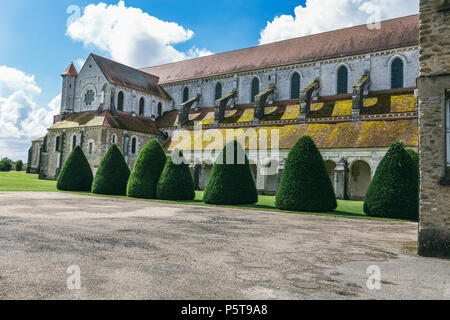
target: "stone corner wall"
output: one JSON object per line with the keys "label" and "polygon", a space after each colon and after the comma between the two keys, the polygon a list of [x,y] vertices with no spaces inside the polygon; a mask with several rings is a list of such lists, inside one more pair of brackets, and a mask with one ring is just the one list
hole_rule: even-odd
{"label": "stone corner wall", "polygon": [[450,88],[450,28],[448,23],[450,16],[450,10],[442,10],[443,0],[420,0],[420,76],[418,80],[419,94],[419,145],[421,182],[420,191],[420,203],[419,246],[419,254],[423,256],[429,256],[450,257],[450,187],[441,182],[446,179],[448,172],[446,154],[446,125],[445,116],[446,90]]}

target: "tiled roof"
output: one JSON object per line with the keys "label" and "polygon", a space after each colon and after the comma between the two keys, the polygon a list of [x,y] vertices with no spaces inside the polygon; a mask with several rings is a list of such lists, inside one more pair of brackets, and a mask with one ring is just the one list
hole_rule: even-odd
{"label": "tiled roof", "polygon": [[104,111],[97,117],[95,111],[87,111],[89,112],[76,113],[72,114],[63,121],[55,123],[49,130],[88,127],[100,126],[114,128],[155,135],[161,135],[161,132],[157,128],[155,122],[148,118],[119,112],[117,117],[113,116],[110,111]]}
{"label": "tiled roof", "polygon": [[73,76],[78,76],[78,73],[74,65],[73,64],[72,62],[67,68],[61,75],[64,76],[68,75]]}
{"label": "tiled roof", "polygon": [[159,77],[162,84],[246,71],[310,62],[360,54],[418,45],[419,41],[419,15],[410,16],[383,21],[380,29],[370,29],[364,25],[328,32],[268,44],[250,48],[218,54],[178,62],[164,65],[141,69],[141,70]]}
{"label": "tiled roof", "polygon": [[[407,120],[385,121],[371,121],[349,122],[333,124],[318,123],[316,124],[295,124],[278,127],[263,126],[256,128],[246,128],[249,130],[256,130],[254,139],[246,139],[247,142],[245,147],[247,150],[252,149],[249,145],[249,141],[258,141],[257,138],[262,130],[267,130],[268,144],[269,150],[274,147],[270,139],[273,130],[279,130],[279,146],[280,150],[287,149],[291,149],[300,138],[305,135],[311,136],[319,149],[352,148],[365,148],[388,147],[393,143],[400,140],[404,142],[407,147],[418,147],[418,119],[407,119]],[[245,133],[246,129],[207,129],[202,131],[215,139],[198,140],[202,135],[198,134],[194,136],[194,131],[180,130],[176,130],[173,135],[167,150],[171,151],[176,148],[182,150],[197,150],[201,145],[201,150],[213,150],[222,149],[225,144],[231,141],[235,136],[238,137]],[[218,130],[224,138],[223,141],[218,141],[215,134]]]}
{"label": "tiled roof", "polygon": [[147,92],[166,99],[170,99],[166,92],[158,85],[159,78],[158,77],[141,71],[119,63],[94,54],[91,55],[110,83],[111,83],[125,87],[142,91]]}
{"label": "tiled roof", "polygon": [[[414,92],[409,89],[403,89],[401,90],[396,90],[373,92],[365,99],[363,109],[360,115],[375,115],[413,112],[417,112],[417,99],[414,95]],[[351,95],[322,97],[311,105],[311,111],[307,118],[314,119],[343,117],[352,115],[352,100]],[[266,121],[273,121],[294,120],[299,118],[300,114],[300,109],[299,104],[292,101],[276,102],[273,106],[265,108],[265,115],[261,120],[263,124]],[[225,119],[219,124],[235,124],[237,125],[254,121],[254,109],[253,105],[240,105],[232,110],[228,109],[225,113]],[[203,125],[213,124],[215,107],[208,107],[197,110],[191,109],[189,116],[189,122],[184,126],[193,126],[195,122],[199,122]],[[167,127],[173,127],[178,125],[178,111],[174,110],[165,114],[157,122],[158,128]]]}

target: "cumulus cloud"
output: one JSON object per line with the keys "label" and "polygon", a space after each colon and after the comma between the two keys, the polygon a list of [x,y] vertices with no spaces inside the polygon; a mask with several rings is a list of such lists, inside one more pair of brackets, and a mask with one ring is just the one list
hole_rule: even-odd
{"label": "cumulus cloud", "polygon": [[35,102],[41,93],[41,89],[37,84],[33,75],[28,75],[19,70],[5,66],[0,66],[0,157],[9,157],[15,160],[21,159],[27,161],[27,149],[31,146],[31,141],[41,136],[45,135],[46,130],[53,122],[53,115],[58,114],[61,99],[60,94],[45,107],[41,107]]}
{"label": "cumulus cloud", "polygon": [[208,50],[194,47],[187,52],[178,51],[173,45],[185,42],[193,37],[194,32],[174,22],[167,22],[152,16],[138,8],[126,7],[124,0],[115,5],[108,5],[104,3],[92,4],[85,7],[81,15],[72,19],[68,25],[66,33],[73,40],[81,42],[87,47],[91,46],[109,53],[113,60],[136,67],[146,67],[211,54]]}
{"label": "cumulus cloud", "polygon": [[263,44],[327,31],[364,24],[371,24],[375,22],[418,13],[418,1],[390,0],[307,0],[305,6],[300,5],[295,8],[294,15],[283,15],[275,17],[272,21],[268,22],[266,27],[260,34],[259,44]]}

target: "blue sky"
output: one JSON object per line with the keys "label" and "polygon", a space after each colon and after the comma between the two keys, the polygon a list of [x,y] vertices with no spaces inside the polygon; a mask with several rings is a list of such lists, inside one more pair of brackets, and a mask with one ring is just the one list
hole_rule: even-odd
{"label": "blue sky", "polygon": [[[351,26],[418,13],[418,0],[265,0],[216,0],[212,1],[192,0],[179,1],[171,0],[158,1],[148,0],[103,1],[87,0],[14,0],[0,10],[0,156],[26,160],[30,141],[44,135],[60,105],[61,74],[70,62],[74,61],[78,70],[91,51],[134,67],[142,67],[165,63],[262,44]],[[66,12],[70,6],[80,9],[74,11]]]}

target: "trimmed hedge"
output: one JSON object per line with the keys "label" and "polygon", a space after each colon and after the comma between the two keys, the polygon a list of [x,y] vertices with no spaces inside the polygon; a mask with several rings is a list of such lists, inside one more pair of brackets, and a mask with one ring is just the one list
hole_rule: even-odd
{"label": "trimmed hedge", "polygon": [[166,155],[160,143],[156,140],[152,140],[142,149],[136,161],[127,186],[127,196],[135,198],[153,199],[157,198],[156,191],[157,184],[166,162]]}
{"label": "trimmed hedge", "polygon": [[130,174],[129,166],[127,165],[121,152],[115,144],[110,147],[101,162],[92,185],[92,193],[96,194],[111,195],[126,195],[127,184]]}
{"label": "trimmed hedge", "polygon": [[[228,144],[223,150],[213,167],[212,172],[206,187],[203,200],[206,203],[220,205],[240,205],[253,204],[258,201],[258,196],[254,179],[252,174],[247,156],[245,156],[245,163],[238,164],[238,153],[245,152],[237,141],[235,141]],[[227,149],[234,148],[233,154],[234,158],[229,160],[234,164],[227,164]]]}
{"label": "trimmed hedge", "polygon": [[291,150],[287,159],[276,198],[276,204],[277,208],[284,210],[310,212],[329,212],[337,209],[337,202],[333,187],[326,169],[324,161],[313,140],[308,136],[303,136]]}
{"label": "trimmed hedge", "polygon": [[[183,162],[178,165],[172,162],[172,158],[168,157],[160,178],[157,185],[157,198],[163,200],[193,200],[195,197],[195,190],[193,178],[189,166]],[[182,158],[182,153],[179,154]]]}
{"label": "trimmed hedge", "polygon": [[88,162],[81,148],[78,145],[71,153],[64,163],[64,164],[58,176],[57,181],[57,189],[64,191],[91,191],[92,184],[93,180],[93,176],[90,164]]}
{"label": "trimmed hedge", "polygon": [[418,167],[419,165],[419,154],[415,151],[411,149],[408,149],[407,152],[411,157],[417,165]]}
{"label": "trimmed hedge", "polygon": [[418,220],[419,201],[418,197],[419,193],[418,168],[417,164],[408,153],[401,142],[396,142],[390,148],[385,156],[380,163],[366,194],[364,205],[364,211],[367,215],[375,217],[394,218],[414,220]]}

